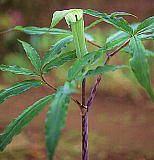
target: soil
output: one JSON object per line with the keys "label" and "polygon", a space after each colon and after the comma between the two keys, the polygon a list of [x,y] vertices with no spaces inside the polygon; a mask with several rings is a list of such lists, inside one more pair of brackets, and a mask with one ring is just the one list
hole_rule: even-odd
{"label": "soil", "polygon": [[[111,95],[103,94],[99,92],[95,100],[89,113],[89,144],[90,160],[154,160],[154,106],[150,100],[145,99],[132,101],[127,97],[120,97]],[[0,154],[0,160],[16,160],[20,159],[25,160],[46,160],[47,158],[45,149],[44,136],[44,123],[47,110],[47,106],[42,112],[24,129],[22,133],[13,140],[12,144],[8,145],[8,146],[4,152]],[[69,109],[68,117],[66,123],[65,128],[62,133],[62,136],[57,147],[54,159],[57,160],[77,160],[81,159],[80,154],[81,154],[80,147],[80,132],[81,134],[80,125],[80,114],[79,110],[77,106],[71,102]],[[29,106],[42,97],[51,93],[48,88],[41,87],[37,89],[32,89],[17,97],[12,97],[8,99],[5,103],[1,105],[0,112],[1,112],[0,121],[0,131],[2,132],[5,126],[9,124],[11,120],[24,110],[28,106]],[[74,95],[78,98],[79,100],[78,95]]]}

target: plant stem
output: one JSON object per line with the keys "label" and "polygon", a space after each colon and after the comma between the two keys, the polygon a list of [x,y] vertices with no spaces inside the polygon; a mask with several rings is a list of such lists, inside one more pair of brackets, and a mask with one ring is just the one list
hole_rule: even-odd
{"label": "plant stem", "polygon": [[[89,160],[88,145],[88,112],[85,112],[85,113],[86,114],[82,114],[82,160]],[[82,105],[85,106],[86,104],[86,99],[85,101],[86,93],[86,79],[83,79],[82,84]],[[84,106],[82,109],[85,110]],[[84,110],[83,112],[84,113]]]}
{"label": "plant stem", "polygon": [[[99,84],[102,78],[101,79],[102,75],[103,74],[101,74],[97,76],[96,80],[92,89],[90,95],[88,99],[87,106],[86,104],[87,108],[87,110],[88,112],[91,106],[91,104],[92,104],[96,94],[97,88],[97,87]],[[110,53],[107,53],[107,57],[104,63],[104,65],[107,65],[109,63],[110,59],[110,57],[111,57],[118,53],[120,50],[128,45],[130,40],[127,40],[126,42],[119,47],[115,49],[115,50]]]}

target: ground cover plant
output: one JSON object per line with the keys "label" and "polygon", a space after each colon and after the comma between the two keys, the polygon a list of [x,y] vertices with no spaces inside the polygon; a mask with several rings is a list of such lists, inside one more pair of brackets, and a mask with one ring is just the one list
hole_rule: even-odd
{"label": "ground cover plant", "polygon": [[[125,68],[130,70],[134,75],[141,86],[145,89],[152,101],[154,101],[154,94],[151,85],[150,75],[148,61],[148,57],[152,57],[154,56],[153,52],[145,49],[142,40],[154,39],[154,17],[150,17],[144,20],[143,22],[131,25],[123,18],[120,16],[130,16],[135,17],[134,15],[123,12],[115,12],[110,14],[102,13],[92,10],[70,9],[71,10],[56,11],[53,15],[51,25],[49,28],[27,27],[16,26],[8,31],[20,31],[32,35],[40,35],[44,34],[51,35],[60,34],[65,36],[49,48],[42,58],[33,47],[28,43],[22,40],[17,40],[22,46],[27,56],[31,62],[35,70],[35,71],[15,65],[11,66],[5,65],[0,65],[0,70],[11,72],[15,74],[31,76],[36,77],[36,79],[25,80],[14,84],[8,88],[0,91],[0,103],[2,103],[11,96],[16,96],[28,90],[33,87],[37,88],[43,85],[46,85],[56,92],[55,93],[42,98],[26,109],[4,129],[4,132],[0,136],[0,151],[3,151],[8,144],[13,140],[14,136],[18,135],[27,124],[42,111],[45,106],[49,103],[48,111],[45,123],[45,132],[46,146],[49,160],[54,158],[54,152],[64,126],[66,117],[67,117],[68,105],[71,99],[77,106],[81,115],[82,125],[82,160],[89,160],[88,147],[88,113],[90,110],[91,106],[96,94],[97,88],[101,80],[105,73]],[[108,23],[120,30],[106,39],[106,43],[101,46],[95,43],[89,39],[89,35],[87,31],[99,23],[104,23],[104,22]],[[63,86],[57,87],[53,86],[51,82],[47,82],[44,75],[54,69],[68,62],[72,62],[70,66],[67,70],[66,80]],[[128,64],[120,65],[109,65],[110,58],[122,50],[125,54],[130,54],[131,57]],[[91,76],[97,76],[89,96],[86,97],[86,82]],[[98,19],[88,26],[84,28],[84,13],[95,17]],[[70,30],[59,29],[54,27],[64,18]],[[81,102],[73,97],[71,94],[80,90],[76,88],[78,82],[81,86]],[[68,46],[69,42],[74,44],[74,49],[66,52],[62,51]],[[92,51],[88,51],[87,42],[99,49]],[[97,61],[101,61],[101,64],[98,65]]]}

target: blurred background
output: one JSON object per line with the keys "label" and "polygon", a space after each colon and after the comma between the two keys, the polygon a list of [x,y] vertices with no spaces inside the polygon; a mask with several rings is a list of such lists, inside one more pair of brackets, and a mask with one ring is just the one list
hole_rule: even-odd
{"label": "blurred background", "polygon": [[[93,104],[92,109],[89,114],[89,121],[90,133],[89,138],[90,156],[90,160],[154,160],[154,106],[145,92],[137,83],[132,74],[127,69],[123,69],[105,75],[99,87],[96,99]],[[131,23],[140,22],[146,18],[154,15],[154,0],[92,0],[86,1],[76,0],[43,0],[29,0],[25,1],[17,0],[0,0],[0,31],[6,30],[17,25],[28,26],[49,27],[53,11],[73,8],[92,9],[108,13],[119,11],[127,12],[136,15],[138,19],[131,17],[125,17]],[[47,108],[27,126],[20,135],[15,138],[13,142],[9,145],[3,153],[0,153],[0,160],[47,160],[44,139],[44,124]],[[10,33],[0,34],[0,64],[17,65],[31,69],[30,63],[17,39],[20,39],[31,43],[41,55],[59,39],[62,37],[58,36],[49,36],[45,35],[39,36],[34,35],[32,36],[17,32],[8,32]],[[69,107],[69,111],[65,128],[55,154],[55,160],[76,160],[80,159],[81,150],[80,139],[80,113],[77,107],[72,102]],[[44,86],[39,88],[30,90],[16,97],[11,97],[0,106],[0,132],[19,114],[27,107],[31,105],[38,100],[51,92],[48,87]],[[89,30],[90,34],[94,37],[96,43],[103,45],[107,37],[116,32],[115,28],[108,24],[102,23],[94,29]],[[69,63],[57,69],[55,69],[45,77],[47,81],[56,86],[62,85],[65,80],[66,74],[66,69]],[[30,77],[20,76],[0,71],[0,89],[9,87],[13,83]],[[111,60],[110,64],[128,64],[129,55],[120,53]],[[151,76],[154,89],[154,57],[149,61],[151,68]],[[144,43],[147,49],[154,51],[154,41],[148,40]],[[87,83],[87,95],[88,95],[95,78],[89,78]],[[85,24],[87,25],[95,19],[89,16],[85,16]],[[57,27],[66,29],[68,27],[63,20]],[[80,100],[79,92],[75,97]],[[89,45],[89,50],[96,49]],[[73,47],[70,43],[68,50]]]}

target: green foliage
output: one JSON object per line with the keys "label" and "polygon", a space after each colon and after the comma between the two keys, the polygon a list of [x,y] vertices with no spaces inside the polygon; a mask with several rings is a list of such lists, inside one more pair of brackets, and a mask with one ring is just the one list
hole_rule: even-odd
{"label": "green foliage", "polygon": [[107,50],[109,50],[121,45],[122,44],[130,38],[130,35],[128,33],[121,31],[119,31],[111,35],[107,38],[106,43],[103,48]]}
{"label": "green foliage", "polygon": [[145,50],[145,55],[150,57],[154,57],[154,52],[149,50]]}
{"label": "green foliage", "polygon": [[[118,12],[116,12],[115,16],[113,12],[113,15],[109,15],[105,13],[101,13],[97,11],[91,10],[84,10],[84,13],[91,15],[95,17],[101,18],[102,20],[114,26],[119,29],[132,35],[133,35],[133,30],[129,24],[124,18],[120,17],[116,17],[118,14]],[[126,15],[125,13],[123,14],[121,13],[123,12],[119,12],[120,15]]]}
{"label": "green foliage", "polygon": [[107,39],[106,43],[105,44],[102,48],[102,50],[110,50],[114,49],[114,48],[119,46],[126,42],[130,37],[128,36],[120,38],[119,37],[116,39]]}
{"label": "green foliage", "polygon": [[11,29],[8,30],[11,31],[21,31],[27,34],[34,35],[40,35],[44,34],[51,35],[70,35],[72,34],[71,31],[62,29],[54,28],[50,28],[52,29],[48,28],[32,27],[34,26],[30,27],[27,27],[17,26]]}
{"label": "green foliage", "polygon": [[[133,56],[133,52],[130,46],[128,46],[126,47],[120,51],[128,53],[132,56]],[[145,49],[144,52],[145,56],[150,57],[154,57],[154,52],[150,50]]]}
{"label": "green foliage", "polygon": [[[130,63],[130,68],[140,84],[147,92],[154,102],[154,94],[151,85],[149,67],[147,60],[147,56],[154,57],[154,52],[145,49],[141,40],[154,39],[154,17],[151,17],[138,24],[130,25],[124,18],[116,16],[127,15],[135,16],[131,14],[123,12],[114,12],[110,14],[102,13],[92,10],[70,9],[71,10],[56,11],[53,15],[51,24],[51,28],[26,27],[17,26],[7,31],[21,31],[27,34],[34,35],[40,35],[44,34],[49,35],[60,34],[65,36],[59,40],[46,52],[42,58],[32,46],[26,42],[19,40],[32,64],[38,73],[33,72],[32,70],[15,65],[0,65],[0,70],[4,71],[8,71],[16,74],[36,76],[42,78],[43,82],[40,80],[27,80],[17,83],[6,89],[0,90],[0,103],[11,96],[16,96],[28,90],[33,87],[38,87],[45,83],[57,92],[53,95],[46,96],[29,107],[20,115],[5,129],[3,134],[0,134],[0,151],[3,151],[7,144],[11,142],[14,136],[18,135],[21,131],[45,106],[48,102],[52,101],[49,107],[46,120],[45,131],[46,144],[49,160],[53,159],[54,152],[62,131],[68,111],[68,106],[71,97],[75,103],[77,103],[82,111],[83,105],[72,97],[71,93],[75,92],[75,86],[76,80],[81,80],[85,78],[102,74],[122,68],[127,67],[126,65],[102,65],[98,66],[97,61],[102,60],[101,57],[108,56],[105,64],[108,64],[109,57],[115,55],[120,49],[124,48],[123,51],[131,54]],[[95,47],[99,47],[99,50],[88,52],[87,49],[85,36],[90,42],[92,38],[89,34],[84,32],[95,25],[103,21],[115,26],[120,31],[108,37],[105,44],[101,45],[101,47],[91,42]],[[67,69],[67,79],[63,86],[57,89],[45,81],[43,74],[72,60],[75,62]],[[84,28],[84,22],[83,15],[84,13],[99,18],[99,19],[91,23],[88,27]],[[64,17],[72,31],[54,28]],[[87,104],[91,104],[94,98],[99,80],[97,79],[90,96],[90,100]],[[64,51],[64,48],[74,39],[74,48],[69,51]],[[119,47],[111,54],[106,53],[114,48]],[[125,43],[130,41],[130,43],[127,48]]]}
{"label": "green foliage", "polygon": [[94,58],[98,53],[100,57],[102,55],[101,53],[103,52],[99,51],[94,51],[92,52],[91,52],[80,58],[76,60],[70,68],[69,67],[67,78],[68,81],[76,80],[81,78],[85,72],[83,71],[86,66],[91,62],[93,62],[91,61],[95,59]]}
{"label": "green foliage", "polygon": [[64,125],[68,110],[68,106],[70,99],[70,93],[75,90],[74,89],[71,84],[67,83],[65,83],[64,87],[60,87],[59,89],[55,95],[54,99],[53,99],[52,103],[49,107],[46,120],[46,126],[45,131],[46,137],[46,146],[48,153],[48,157],[50,160],[53,159],[53,155],[57,144],[60,137],[61,131],[64,127]]}
{"label": "green foliage", "polygon": [[59,54],[73,39],[73,37],[71,36],[67,36],[69,37],[66,37],[60,40],[53,45],[45,54],[42,61],[42,68],[47,64],[54,59],[55,59],[55,56]]}
{"label": "green foliage", "polygon": [[139,34],[143,33],[154,32],[154,16],[150,17],[146,19],[141,23],[138,25],[136,31],[135,29],[135,34]]}
{"label": "green foliage", "polygon": [[136,17],[136,16],[130,13],[122,12],[115,12],[111,13],[111,16],[132,16]]}
{"label": "green foliage", "polygon": [[125,65],[119,65],[115,66],[111,65],[107,65],[103,66],[97,66],[97,68],[93,70],[90,70],[82,77],[85,78],[98,75],[100,74],[104,74],[111,71],[114,71],[121,68],[128,67]]}
{"label": "green foliage", "polygon": [[38,88],[36,87],[42,86],[40,85],[44,83],[43,82],[39,80],[35,80],[34,79],[30,80],[26,80],[21,82],[19,82],[6,89],[4,89],[0,90],[0,103],[5,102],[3,101],[11,96],[16,96],[28,90],[33,87]]}
{"label": "green foliage", "polygon": [[47,73],[48,72],[53,68],[58,67],[62,65],[67,62],[76,58],[76,52],[74,49],[73,51],[69,51],[69,52],[62,53],[56,56],[47,64],[43,67],[42,72],[43,73]]}
{"label": "green foliage", "polygon": [[12,141],[13,137],[18,135],[22,130],[31,120],[37,116],[40,111],[44,108],[47,103],[53,99],[54,95],[51,95],[47,96],[41,99],[35,103],[31,106],[26,109],[14,120],[5,128],[4,133],[0,134],[0,151],[3,151],[6,146]]}
{"label": "green foliage", "polygon": [[25,51],[27,56],[30,60],[33,65],[38,72],[42,71],[41,70],[41,60],[39,55],[35,49],[29,44],[26,42],[19,40],[19,43],[20,41]]}
{"label": "green foliage", "polygon": [[38,76],[40,76],[38,74],[34,72],[29,69],[28,69],[21,67],[20,67],[16,65],[11,66],[5,65],[0,65],[0,70],[4,71],[8,71],[15,74],[25,75]]}
{"label": "green foliage", "polygon": [[154,33],[150,33],[152,34],[142,34],[137,37],[142,40],[154,39]]}
{"label": "green foliage", "polygon": [[136,78],[142,87],[146,90],[153,101],[154,101],[154,94],[152,90],[151,85],[150,78],[149,67],[146,56],[145,55],[145,50],[143,45],[140,39],[136,36],[135,36],[131,38],[130,47],[131,51],[132,49],[133,56],[130,60],[130,63],[131,69],[133,72]]}

